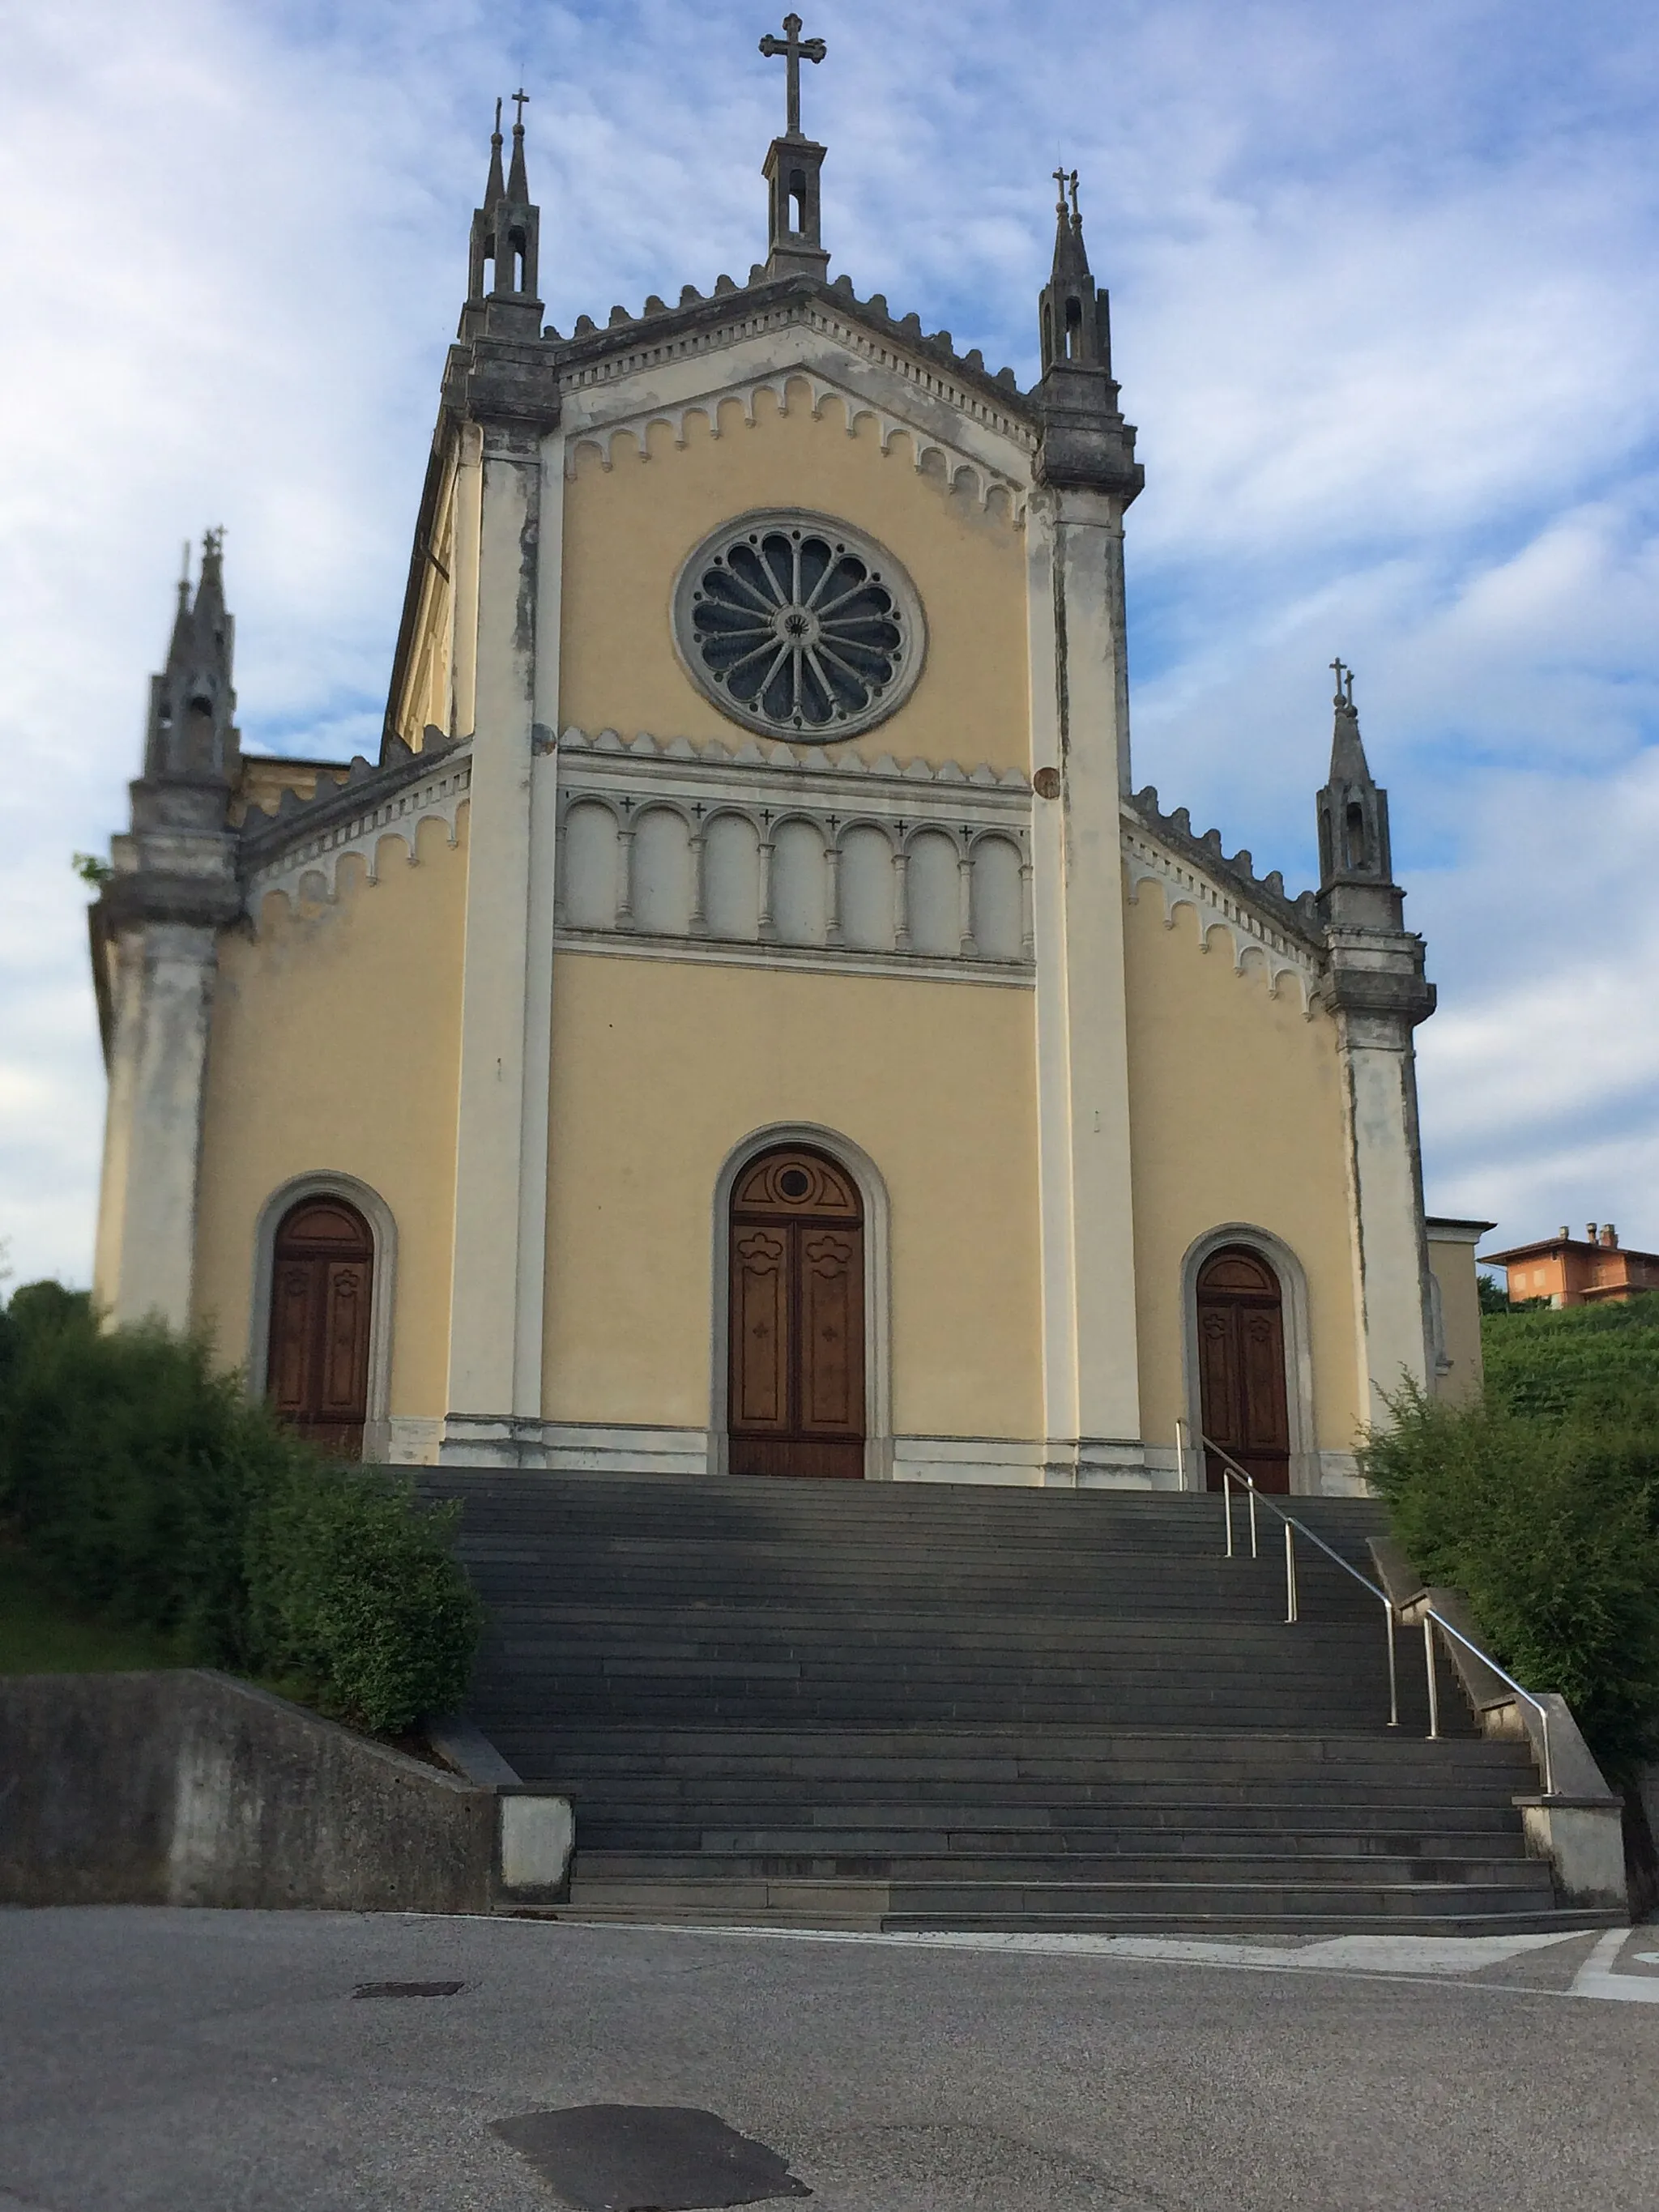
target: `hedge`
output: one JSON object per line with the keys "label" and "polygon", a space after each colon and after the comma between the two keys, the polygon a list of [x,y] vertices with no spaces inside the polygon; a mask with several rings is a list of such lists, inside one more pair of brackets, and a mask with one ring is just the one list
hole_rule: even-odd
{"label": "hedge", "polygon": [[1571,1702],[1594,1752],[1617,1775],[1659,1752],[1659,1298],[1620,1306],[1493,1316],[1483,1326],[1487,1376],[1482,1398],[1468,1406],[1451,1406],[1408,1389],[1393,1405],[1393,1426],[1373,1435],[1361,1455],[1366,1474],[1387,1501],[1395,1532],[1426,1578],[1467,1590],[1500,1660],[1533,1689],[1558,1691]]}
{"label": "hedge", "polygon": [[404,1732],[422,1712],[452,1710],[465,1695],[482,1619],[477,1598],[451,1552],[457,1508],[420,1506],[407,1480],[329,1462],[246,1398],[238,1376],[216,1373],[204,1345],[151,1328],[100,1331],[86,1297],[46,1283],[19,1290],[0,1317],[0,1510],[64,1593],[114,1620],[167,1635],[182,1663],[211,1665],[292,1685],[325,1711],[381,1734]]}

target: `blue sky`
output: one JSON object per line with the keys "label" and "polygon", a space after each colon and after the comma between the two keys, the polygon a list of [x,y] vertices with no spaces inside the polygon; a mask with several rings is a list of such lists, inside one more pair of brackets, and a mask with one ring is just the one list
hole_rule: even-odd
{"label": "blue sky", "polygon": [[[805,124],[828,143],[824,225],[836,271],[1031,380],[1056,158],[1078,166],[1094,270],[1111,288],[1117,366],[1148,477],[1129,522],[1136,775],[1299,886],[1311,872],[1312,792],[1324,775],[1332,654],[1352,662],[1372,766],[1392,795],[1395,854],[1442,1000],[1419,1039],[1430,1206],[1498,1219],[1500,1241],[1613,1216],[1626,1241],[1659,1246],[1659,18],[1633,4],[1194,0],[1098,6],[835,3],[806,21],[831,46],[805,86]],[[102,1099],[79,888],[67,862],[120,825],[183,538],[225,523],[242,723],[251,747],[348,754],[374,744],[443,350],[453,332],[494,96],[525,84],[551,321],[744,272],[764,247],[760,159],[781,117],[781,67],[755,50],[775,18],[726,0],[573,7],[368,0],[332,6],[204,0],[38,0],[0,22],[0,1228],[15,1276],[88,1277]]]}

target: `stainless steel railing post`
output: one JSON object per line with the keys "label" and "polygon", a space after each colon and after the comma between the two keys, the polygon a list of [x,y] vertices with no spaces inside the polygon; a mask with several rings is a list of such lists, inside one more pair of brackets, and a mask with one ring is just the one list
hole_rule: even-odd
{"label": "stainless steel railing post", "polygon": [[1429,1740],[1437,1740],[1440,1737],[1437,1683],[1434,1641],[1434,1623],[1431,1616],[1425,1614],[1423,1622],[1430,1725],[1428,1733]]}
{"label": "stainless steel railing post", "polygon": [[1250,1534],[1251,1539],[1251,1555],[1253,1559],[1259,1557],[1257,1526],[1256,1494],[1255,1484],[1252,1480],[1248,1487]]}
{"label": "stainless steel railing post", "polygon": [[1395,1633],[1395,1612],[1392,1601],[1385,1595],[1383,1599],[1389,1692],[1389,1727],[1397,1727],[1399,1720],[1397,1673]]}
{"label": "stainless steel railing post", "polygon": [[1230,1470],[1223,1469],[1224,1508],[1225,1525],[1225,1557],[1230,1559],[1234,1556],[1234,1532],[1231,1499],[1232,1496],[1232,1480]]}
{"label": "stainless steel railing post", "polygon": [[1298,1620],[1298,1599],[1293,1525],[1287,1518],[1285,1526],[1285,1542],[1286,1584],[1287,1624]]}

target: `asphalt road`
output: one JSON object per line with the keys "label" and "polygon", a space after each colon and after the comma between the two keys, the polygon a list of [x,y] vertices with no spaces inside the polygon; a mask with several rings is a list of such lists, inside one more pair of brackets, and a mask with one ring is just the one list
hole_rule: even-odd
{"label": "asphalt road", "polygon": [[[1249,1945],[1053,1952],[499,1921],[101,1909],[0,1913],[0,2212],[544,2212],[564,2203],[491,2122],[590,2104],[699,2107],[781,2155],[819,2212],[1326,2212],[1359,2207],[1432,2212],[1651,2212],[1659,2203],[1659,1927],[1516,1949]],[[365,1983],[460,1981],[452,1995],[354,1996]]]}

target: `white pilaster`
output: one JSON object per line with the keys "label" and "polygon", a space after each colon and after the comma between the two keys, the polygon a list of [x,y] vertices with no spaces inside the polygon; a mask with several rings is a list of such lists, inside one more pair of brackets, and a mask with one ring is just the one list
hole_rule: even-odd
{"label": "white pilaster", "polygon": [[1139,1446],[1139,1422],[1119,798],[1127,781],[1127,702],[1123,599],[1121,501],[1113,495],[1067,489],[1034,498],[1029,524],[1033,767],[1059,772],[1059,796],[1036,799],[1034,863],[1045,1403],[1051,1480],[1066,1480]]}
{"label": "white pilaster", "polygon": [[155,920],[123,929],[118,939],[112,986],[112,1014],[108,1097],[94,1274],[95,1301],[117,1326],[158,1320],[177,1332],[191,1327],[204,1082],[216,963],[216,932],[210,926]]}
{"label": "white pilaster", "polygon": [[523,1139],[520,1202],[520,1262],[514,1363],[514,1415],[524,1421],[543,1418],[542,1374],[547,1283],[547,1212],[552,1036],[553,943],[558,893],[559,825],[557,782],[565,458],[563,436],[555,433],[541,441],[534,667],[523,1097]]}
{"label": "white pilaster", "polygon": [[[446,1461],[487,1464],[517,1461],[519,1423],[540,1421],[541,1276],[544,1264],[547,1008],[532,1001],[532,819],[550,844],[551,805],[534,803],[538,550],[543,469],[539,440],[532,433],[490,425],[483,432],[478,514],[473,738],[463,987],[447,1420],[441,1455]],[[458,529],[457,571],[465,573]]]}
{"label": "white pilaster", "polygon": [[1386,1397],[1395,1395],[1407,1379],[1425,1391],[1430,1386],[1432,1365],[1413,1054],[1409,1030],[1391,1020],[1346,1012],[1340,1018],[1346,1075],[1362,1396],[1372,1421],[1387,1421]]}

